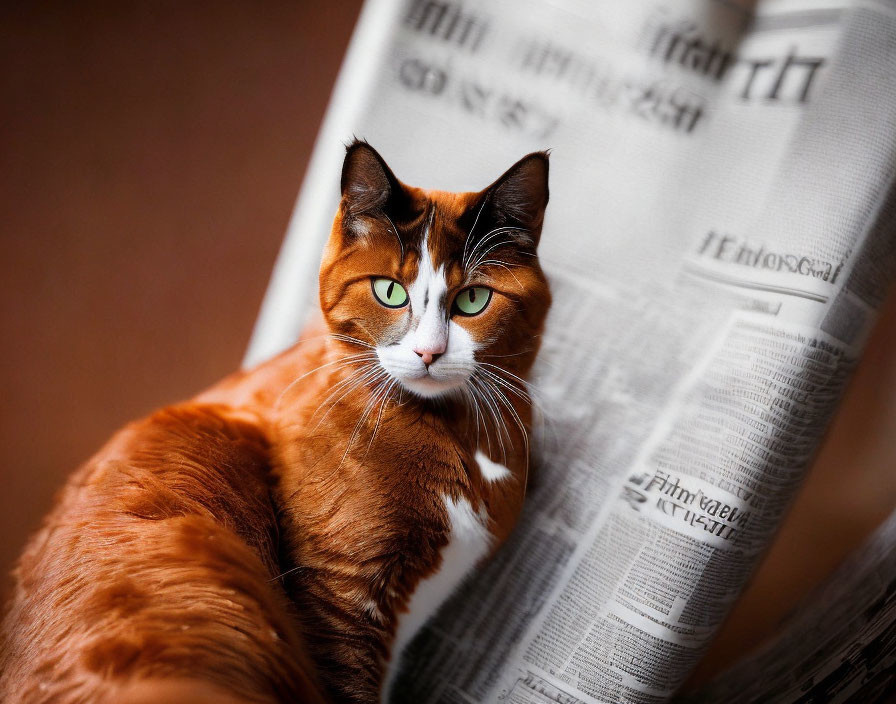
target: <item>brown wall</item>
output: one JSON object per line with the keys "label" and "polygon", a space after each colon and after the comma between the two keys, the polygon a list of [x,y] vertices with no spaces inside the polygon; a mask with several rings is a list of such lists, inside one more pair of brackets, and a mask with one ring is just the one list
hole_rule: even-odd
{"label": "brown wall", "polygon": [[360,6],[359,2],[142,2],[17,3],[30,9],[0,9],[0,319],[3,361],[0,379],[0,569],[5,571],[65,476],[121,424],[162,404],[188,395],[236,367],[244,352],[332,85]]}
{"label": "brown wall", "polygon": [[[123,423],[157,406],[188,395],[236,367],[245,348],[335,75],[360,5],[359,0],[319,2],[68,3],[0,13],[0,327],[4,360],[0,377],[0,569],[6,570],[66,474]],[[715,651],[714,668],[773,628],[777,619],[896,505],[896,303],[891,300],[837,424],[786,527]]]}

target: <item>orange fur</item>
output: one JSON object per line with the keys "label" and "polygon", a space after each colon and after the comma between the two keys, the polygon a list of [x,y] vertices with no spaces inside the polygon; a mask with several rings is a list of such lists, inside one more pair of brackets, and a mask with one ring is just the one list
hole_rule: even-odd
{"label": "orange fur", "polygon": [[277,572],[276,525],[267,482],[268,444],[255,425],[228,418],[226,408],[195,403],[166,409],[119,432],[103,450],[72,477],[42,529],[32,538],[17,568],[17,587],[4,623],[4,639],[0,662],[0,699],[5,702],[52,702],[127,701],[121,689],[129,680],[200,680],[219,685],[240,702],[322,701],[285,595],[270,580]]}
{"label": "orange fur", "polygon": [[[400,184],[367,144],[349,147],[341,203],[320,270],[321,304],[326,327],[307,334],[295,347],[254,370],[233,375],[187,403],[165,409],[122,430],[70,480],[41,530],[30,542],[17,568],[17,584],[2,628],[0,699],[10,702],[164,701],[305,702],[377,702],[398,619],[418,583],[439,569],[450,526],[442,497],[466,500],[475,511],[486,513],[495,548],[510,534],[523,502],[529,460],[525,434],[532,420],[522,387],[513,388],[531,367],[551,297],[534,253],[546,199],[547,158],[534,154],[482,193],[427,192]],[[384,308],[371,297],[370,277],[386,276],[402,283],[415,279],[425,241],[434,261],[443,264],[450,297],[467,285],[487,286],[494,291],[487,313],[457,320],[504,377],[504,402],[476,412],[461,396],[430,401],[396,389],[383,395],[372,383],[352,384],[368,346],[382,344],[412,324],[409,312]],[[484,211],[494,227],[526,221],[527,239],[505,245],[501,264],[484,266],[471,277],[460,263],[471,228]],[[474,458],[478,450],[507,466],[513,476],[500,482],[485,481]],[[496,440],[501,425],[507,428],[503,449]]]}

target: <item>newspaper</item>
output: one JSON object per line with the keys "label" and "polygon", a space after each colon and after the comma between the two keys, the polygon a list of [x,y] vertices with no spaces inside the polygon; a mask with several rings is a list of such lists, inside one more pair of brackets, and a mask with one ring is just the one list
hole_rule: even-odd
{"label": "newspaper", "polygon": [[848,559],[828,582],[808,598],[803,606],[792,615],[776,636],[757,653],[743,660],[696,694],[676,700],[680,704],[745,704],[749,702],[826,702],[853,702],[867,704],[893,692],[896,663],[896,515],[895,511],[862,549]]}
{"label": "newspaper", "polygon": [[246,358],[248,366],[292,344],[316,308],[314,278],[336,206],[343,145],[354,135],[370,140],[405,182],[447,190],[478,190],[526,152],[551,147],[551,198],[539,251],[555,298],[535,372],[537,472],[519,527],[496,560],[465,585],[410,648],[394,694],[397,702],[664,703],[674,695],[702,654],[755,567],[796,491],[855,364],[896,266],[896,2],[875,1],[771,0],[756,3],[715,0],[598,3],[587,0],[367,0],[350,47]]}

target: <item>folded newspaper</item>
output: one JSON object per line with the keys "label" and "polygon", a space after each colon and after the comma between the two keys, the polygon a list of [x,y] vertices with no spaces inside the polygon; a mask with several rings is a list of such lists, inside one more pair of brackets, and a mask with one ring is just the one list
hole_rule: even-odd
{"label": "folded newspaper", "polygon": [[[396,692],[399,702],[656,703],[672,700],[748,580],[800,483],[855,365],[896,266],[896,2],[880,0],[668,0],[661,2],[566,0],[367,0],[353,38],[245,362],[256,363],[293,343],[316,306],[313,282],[336,205],[343,147],[353,134],[370,140],[406,182],[448,190],[471,190],[489,181],[497,167],[535,149],[552,148],[551,202],[539,251],[555,297],[536,371],[538,474],[517,531],[500,556],[458,594],[411,648]],[[874,701],[892,686],[896,650],[896,516],[791,618],[774,641],[684,700],[696,702]]]}

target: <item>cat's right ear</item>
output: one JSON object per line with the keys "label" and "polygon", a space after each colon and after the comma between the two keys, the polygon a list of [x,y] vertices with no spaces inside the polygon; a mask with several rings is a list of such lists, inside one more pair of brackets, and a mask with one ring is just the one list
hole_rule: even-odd
{"label": "cat's right ear", "polygon": [[474,238],[501,228],[508,237],[522,245],[537,247],[549,198],[548,176],[549,172],[549,153],[544,151],[530,153],[514,164],[496,181],[479,194],[479,199],[467,213],[466,219],[471,222],[470,236]]}
{"label": "cat's right ear", "polygon": [[363,215],[375,215],[379,212],[388,212],[403,192],[403,187],[378,152],[365,141],[355,140],[347,148],[341,176],[341,187],[342,197],[341,206],[343,217],[349,221]]}

